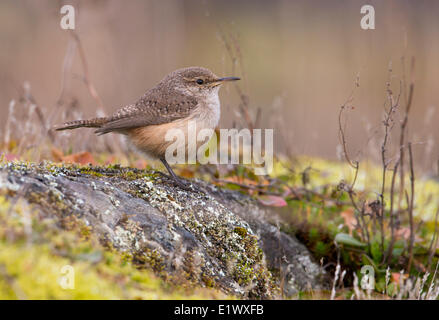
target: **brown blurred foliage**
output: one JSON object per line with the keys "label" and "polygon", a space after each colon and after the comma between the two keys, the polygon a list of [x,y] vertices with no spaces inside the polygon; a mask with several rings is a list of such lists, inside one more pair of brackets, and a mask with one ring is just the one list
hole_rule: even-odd
{"label": "brown blurred foliage", "polygon": [[[416,86],[407,140],[412,140],[417,164],[429,172],[434,172],[439,155],[437,123],[439,119],[438,107],[439,39],[438,1],[373,0],[366,2],[376,8],[376,30],[360,29],[360,9],[364,2],[359,0],[267,1],[224,1],[202,0],[180,1],[102,0],[96,1],[2,0],[0,5],[0,124],[3,135],[11,99],[19,100],[23,95],[23,84],[27,82],[29,91],[45,116],[54,115],[50,121],[55,122],[67,118],[96,116],[100,101],[93,97],[86,81],[92,82],[106,113],[110,113],[121,106],[134,101],[167,73],[179,67],[197,65],[208,67],[218,74],[243,77],[238,90],[232,86],[222,90],[222,127],[245,126],[245,119],[240,119],[239,106],[244,95],[253,119],[260,108],[260,128],[275,128],[276,152],[287,154],[307,154],[336,158],[340,152],[337,121],[338,111],[348,95],[358,74],[360,84],[353,101],[355,109],[350,112],[346,132],[353,154],[365,156],[379,156],[377,141],[382,137],[383,104],[386,98],[386,85],[390,62],[393,70],[392,87],[397,92],[401,78],[411,76]],[[59,11],[62,4],[72,4],[77,10],[76,31],[88,64],[88,81],[84,76],[84,69],[79,52],[71,49],[73,37],[59,26],[61,15]],[[85,130],[61,140],[77,152],[91,149],[103,140]],[[416,59],[416,68],[410,76],[408,63],[413,55]],[[402,112],[396,111],[395,120],[402,121]],[[52,112],[61,105],[63,113]],[[72,63],[67,69],[66,60]],[[394,148],[399,144],[392,140]]]}

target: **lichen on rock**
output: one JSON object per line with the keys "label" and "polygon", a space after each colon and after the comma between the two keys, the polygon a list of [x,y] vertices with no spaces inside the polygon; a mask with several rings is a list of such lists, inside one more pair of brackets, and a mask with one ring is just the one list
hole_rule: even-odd
{"label": "lichen on rock", "polygon": [[273,298],[293,295],[308,288],[319,289],[327,287],[325,272],[313,259],[305,247],[294,238],[283,233],[268,221],[269,213],[249,197],[234,191],[220,189],[203,181],[193,180],[194,191],[190,192],[174,186],[167,177],[156,172],[115,166],[102,167],[63,165],[47,162],[39,164],[19,162],[0,164],[0,189],[6,192],[10,198],[19,197],[39,208],[44,215],[53,218],[59,224],[65,224],[69,216],[82,222],[84,234],[92,233],[108,246],[124,254],[139,268],[151,268],[166,279],[177,280],[182,277],[197,286],[214,287],[226,293],[245,298]]}

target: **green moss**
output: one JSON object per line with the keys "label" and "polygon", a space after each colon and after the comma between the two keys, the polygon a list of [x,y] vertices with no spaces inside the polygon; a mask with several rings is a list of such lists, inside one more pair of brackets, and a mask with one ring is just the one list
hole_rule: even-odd
{"label": "green moss", "polygon": [[247,230],[245,228],[239,227],[235,227],[234,232],[238,234],[243,238],[247,235]]}
{"label": "green moss", "polygon": [[315,243],[314,252],[315,252],[317,257],[319,258],[322,257],[327,256],[330,250],[330,246],[322,241],[317,241],[316,245]]}
{"label": "green moss", "polygon": [[104,175],[102,173],[94,171],[92,168],[88,167],[84,167],[80,168],[80,174],[85,174],[90,175],[96,177],[103,177]]}
{"label": "green moss", "polygon": [[[57,227],[52,219],[46,218],[25,202],[17,202],[13,207],[4,195],[0,195],[0,299],[188,299],[229,298],[217,290],[197,288],[185,288],[171,285],[155,275],[151,269],[138,268],[131,255],[117,252],[110,247],[103,246],[90,232],[89,228],[80,220],[72,216],[65,218],[61,224],[62,228]],[[73,288],[63,288],[61,279],[73,270]],[[146,254],[146,260],[158,262],[160,258],[153,250]]]}
{"label": "green moss", "polygon": [[134,254],[133,253],[132,261],[139,266],[152,268],[154,271],[159,272],[163,271],[165,265],[164,264],[164,260],[160,254],[156,249],[152,250],[148,248],[144,248]]}
{"label": "green moss", "polygon": [[216,286],[216,282],[214,278],[210,276],[203,273],[201,277],[201,278],[203,282],[206,286],[206,287],[213,288]]}

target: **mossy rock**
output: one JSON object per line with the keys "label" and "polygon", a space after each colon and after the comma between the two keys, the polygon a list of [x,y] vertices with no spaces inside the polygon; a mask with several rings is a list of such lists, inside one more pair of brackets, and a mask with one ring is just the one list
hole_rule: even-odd
{"label": "mossy rock", "polygon": [[11,201],[21,199],[38,210],[40,215],[52,220],[63,230],[76,230],[82,238],[95,237],[105,247],[125,255],[127,261],[138,269],[151,269],[163,279],[175,282],[182,277],[192,285],[200,287],[213,287],[227,294],[243,298],[255,298],[266,299],[293,295],[300,291],[324,289],[328,287],[327,276],[302,244],[293,237],[285,234],[268,221],[272,213],[262,208],[252,199],[238,192],[220,189],[203,181],[193,180],[194,192],[183,190],[173,185],[166,176],[150,171],[118,167],[102,167],[63,165],[48,162],[40,164],[16,162],[0,164],[0,191]]}

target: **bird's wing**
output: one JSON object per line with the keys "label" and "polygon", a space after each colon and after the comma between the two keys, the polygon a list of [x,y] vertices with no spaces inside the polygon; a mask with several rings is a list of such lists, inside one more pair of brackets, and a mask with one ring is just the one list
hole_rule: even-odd
{"label": "bird's wing", "polygon": [[108,121],[94,132],[100,135],[116,131],[122,131],[139,127],[162,124],[171,122],[189,116],[192,110],[194,110],[197,106],[197,100],[192,97],[175,94],[168,98],[158,97],[152,94],[146,94],[134,104],[126,106],[108,118]]}

